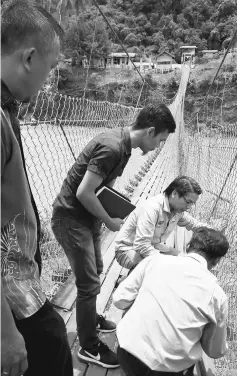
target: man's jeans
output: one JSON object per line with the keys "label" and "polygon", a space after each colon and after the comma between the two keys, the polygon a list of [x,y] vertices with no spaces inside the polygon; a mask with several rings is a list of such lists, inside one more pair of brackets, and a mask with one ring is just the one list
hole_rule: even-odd
{"label": "man's jeans", "polygon": [[117,353],[119,362],[121,366],[125,372],[126,376],[193,376],[194,365],[189,368],[189,369],[179,372],[171,372],[155,371],[151,370],[148,366],[141,361],[125,350],[119,347],[118,348]]}
{"label": "man's jeans", "polygon": [[53,214],[51,223],[54,234],[58,242],[64,250],[76,278],[77,293],[76,312],[77,327],[81,348],[89,349],[95,346],[99,341],[96,329],[97,322],[96,303],[97,296],[100,292],[100,275],[103,269],[103,263],[101,253],[101,244],[100,240],[101,230],[101,225],[99,221],[77,221],[69,217],[57,216]]}

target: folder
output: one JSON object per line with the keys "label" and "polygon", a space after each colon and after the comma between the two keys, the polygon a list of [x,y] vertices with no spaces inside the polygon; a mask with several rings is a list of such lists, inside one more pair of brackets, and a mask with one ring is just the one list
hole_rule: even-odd
{"label": "folder", "polygon": [[114,189],[108,186],[104,186],[100,189],[99,189],[96,195],[104,208],[111,218],[119,218],[123,219],[127,217],[135,208],[135,207],[128,198],[124,196],[120,193]]}

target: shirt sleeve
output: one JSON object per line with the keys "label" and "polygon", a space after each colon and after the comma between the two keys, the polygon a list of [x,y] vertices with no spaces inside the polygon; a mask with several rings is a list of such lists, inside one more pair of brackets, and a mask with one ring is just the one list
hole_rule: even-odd
{"label": "shirt sleeve", "polygon": [[4,143],[2,137],[1,138],[1,176],[3,176],[5,164],[6,162],[6,152]]}
{"label": "shirt sleeve", "polygon": [[226,295],[223,292],[222,295],[218,300],[220,301],[219,308],[214,308],[216,312],[215,311],[216,317],[216,322],[207,324],[204,329],[201,340],[201,344],[203,349],[208,356],[212,358],[219,358],[225,355],[228,349],[226,338],[227,334],[227,330],[226,325],[228,313],[228,303]]}
{"label": "shirt sleeve", "polygon": [[184,212],[179,220],[178,219],[177,225],[180,227],[186,227],[187,230],[194,230],[200,227],[209,227],[211,226],[203,222],[199,221],[191,216],[191,215],[186,212]]}
{"label": "shirt sleeve", "polygon": [[145,258],[146,257],[159,252],[152,244],[152,242],[154,235],[155,227],[158,220],[159,214],[159,210],[155,209],[150,205],[146,206],[143,206],[140,211],[137,222],[136,232],[133,245],[136,252],[140,253],[141,256]]}
{"label": "shirt sleeve", "polygon": [[8,151],[7,142],[6,131],[4,122],[5,122],[3,111],[1,111],[1,176],[3,176],[5,165],[6,163],[8,158],[8,154],[7,149]]}
{"label": "shirt sleeve", "polygon": [[158,250],[162,253],[173,255],[178,255],[180,252],[174,247],[169,246],[163,243],[159,243],[155,245],[156,250]]}
{"label": "shirt sleeve", "polygon": [[95,173],[99,175],[105,180],[116,166],[119,163],[120,159],[119,153],[117,150],[113,150],[113,148],[108,146],[104,144],[97,144],[94,149],[92,155],[92,156],[87,167],[87,171],[88,170]]}
{"label": "shirt sleeve", "polygon": [[126,309],[130,307],[133,303],[137,296],[140,289],[141,288],[146,268],[149,263],[151,258],[147,258],[143,260],[142,260],[128,276],[124,281],[122,281],[114,293],[113,297],[113,301],[115,306],[120,309]]}

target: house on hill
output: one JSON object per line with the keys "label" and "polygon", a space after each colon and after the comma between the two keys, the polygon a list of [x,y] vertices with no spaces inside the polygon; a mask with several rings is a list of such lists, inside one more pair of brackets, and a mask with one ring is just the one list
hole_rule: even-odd
{"label": "house on hill", "polygon": [[82,60],[82,64],[84,68],[88,68],[88,64],[90,68],[98,68],[96,69],[103,68],[117,68],[132,69],[133,67],[131,60],[135,61],[136,53],[129,53],[128,52],[129,58],[125,52],[114,52],[110,54],[105,58],[91,58],[90,63],[90,65],[86,56],[84,56]]}
{"label": "house on hill", "polygon": [[209,59],[213,58],[214,55],[218,53],[218,50],[202,50],[203,57],[205,57]]}
{"label": "house on hill", "polygon": [[156,69],[166,70],[171,71],[172,69],[172,64],[175,64],[174,55],[166,51],[162,51],[159,55],[156,56],[154,60],[155,60],[155,65]]}
{"label": "house on hill", "polygon": [[191,65],[194,64],[195,60],[195,56],[196,48],[198,47],[194,46],[182,46],[180,47],[181,51],[181,63],[191,62],[190,63]]}
{"label": "house on hill", "polygon": [[82,59],[82,66],[85,68],[93,68],[100,69],[105,68],[105,59],[101,57],[97,58],[91,58],[89,62],[86,56],[83,56]]}
{"label": "house on hill", "polygon": [[129,53],[128,52],[129,58],[125,52],[114,52],[110,54],[109,54],[105,60],[106,69],[107,68],[123,68],[132,69],[133,67],[131,60],[134,61],[136,57],[136,53]]}

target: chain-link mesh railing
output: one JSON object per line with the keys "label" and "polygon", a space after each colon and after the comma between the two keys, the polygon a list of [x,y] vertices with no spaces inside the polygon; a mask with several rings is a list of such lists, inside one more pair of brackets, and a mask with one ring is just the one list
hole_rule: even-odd
{"label": "chain-link mesh railing", "polygon": [[209,222],[215,228],[224,232],[230,244],[230,249],[227,255],[214,272],[228,297],[229,306],[228,327],[227,332],[229,348],[227,355],[216,362],[217,374],[223,376],[232,375],[232,371],[237,371],[237,259],[236,251],[237,247],[237,125],[236,121],[237,117],[237,54],[229,54],[227,61],[223,65],[206,98],[199,111],[191,121],[182,127],[180,137],[180,172],[196,179],[204,190],[194,209],[194,215],[202,220]]}

